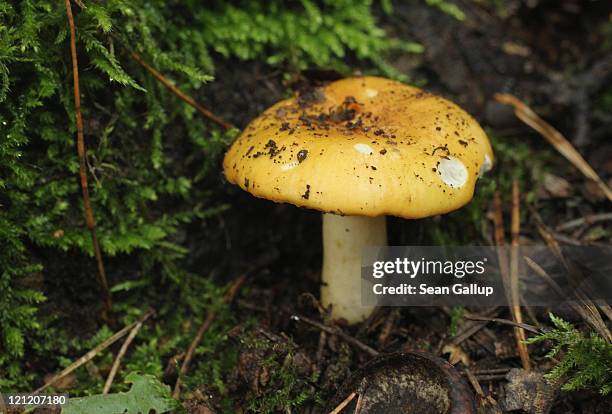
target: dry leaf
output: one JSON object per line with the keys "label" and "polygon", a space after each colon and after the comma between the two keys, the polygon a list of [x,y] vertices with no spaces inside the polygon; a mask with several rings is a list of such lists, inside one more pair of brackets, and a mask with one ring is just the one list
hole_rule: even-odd
{"label": "dry leaf", "polygon": [[471,365],[471,361],[467,353],[458,345],[448,344],[443,347],[442,352],[444,354],[449,354],[448,360],[450,364],[455,365],[459,362],[463,363],[463,365],[467,366]]}
{"label": "dry leaf", "polygon": [[538,191],[538,198],[542,199],[557,198],[564,198],[569,197],[572,193],[572,187],[570,183],[565,179],[561,177],[551,174],[547,173],[544,177],[542,187]]}
{"label": "dry leaf", "polygon": [[612,191],[567,139],[557,130],[537,115],[531,108],[514,96],[510,94],[496,94],[495,99],[501,103],[510,105],[514,107],[516,116],[528,125],[537,131],[552,145],[586,177],[596,182],[607,198],[612,202]]}

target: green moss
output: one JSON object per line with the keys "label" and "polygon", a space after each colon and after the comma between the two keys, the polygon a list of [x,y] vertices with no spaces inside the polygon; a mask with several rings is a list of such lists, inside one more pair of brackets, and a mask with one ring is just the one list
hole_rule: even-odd
{"label": "green moss", "polygon": [[321,404],[322,401],[314,386],[318,378],[317,372],[310,372],[310,366],[305,367],[298,355],[298,347],[290,339],[280,338],[275,342],[267,338],[251,336],[243,340],[243,352],[250,352],[262,358],[258,362],[260,372],[265,372],[267,377],[258,395],[249,392],[247,405],[248,409],[258,413],[270,413],[282,411],[290,411],[307,403]]}
{"label": "green moss", "polygon": [[[345,62],[355,60],[385,72],[384,52],[393,46],[371,13],[371,0],[225,1],[200,2],[99,0],[74,3],[90,185],[98,233],[119,300],[113,311],[128,321],[148,305],[173,301],[173,312],[161,309],[166,329],[176,333],[178,319],[203,314],[204,297],[215,289],[200,280],[209,275],[194,275],[185,269],[184,260],[188,251],[184,235],[189,226],[200,225],[226,207],[212,198],[220,156],[237,132],[221,133],[173,95],[128,56],[128,50],[135,51],[189,94],[194,94],[215,76],[215,59],[222,57],[235,62],[261,59],[282,72],[317,66],[348,70]],[[50,283],[69,287],[78,280],[72,297],[57,289],[46,291],[56,305],[69,300],[96,301],[95,276],[90,237],[84,224],[76,152],[68,24],[64,3],[48,0],[1,1],[0,6],[0,279],[0,384],[3,389],[30,389],[35,376],[24,374],[22,360],[41,359],[48,370],[58,369],[85,349],[83,340],[69,340],[75,333],[36,313],[44,298],[44,287]],[[143,343],[134,350],[141,360],[127,361],[131,368],[159,375],[170,349],[184,346],[190,331],[161,344],[161,332],[143,331]],[[119,272],[113,272],[113,262],[124,264]],[[43,280],[31,285],[28,281],[38,274]],[[79,387],[82,392],[92,382],[85,380]],[[150,360],[144,356],[148,351],[157,353]]]}
{"label": "green moss", "polygon": [[551,343],[552,347],[546,357],[551,358],[556,358],[558,361],[554,367],[545,377],[551,380],[559,380],[563,382],[562,390],[571,391],[585,389],[591,389],[597,391],[602,395],[608,395],[612,390],[612,372],[610,368],[612,364],[612,345],[602,337],[592,332],[586,335],[575,329],[573,325],[550,313],[550,318],[555,328],[535,337],[531,338],[526,342],[532,344],[546,341]]}

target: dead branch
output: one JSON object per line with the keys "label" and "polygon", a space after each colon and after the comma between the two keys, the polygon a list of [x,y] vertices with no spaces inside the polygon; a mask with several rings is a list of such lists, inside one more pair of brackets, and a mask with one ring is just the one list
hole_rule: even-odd
{"label": "dead branch", "polygon": [[98,274],[99,283],[102,289],[103,299],[103,320],[108,321],[110,316],[112,305],[111,295],[109,289],[106,274],[99,243],[97,236],[95,222],[88,188],[86,150],[84,139],[83,121],[82,120],[80,94],[80,86],[76,45],[76,32],[70,0],[65,0],[66,11],[70,29],[70,42],[73,77],[74,100],[77,136],[77,148],[79,163],[79,171],[86,224],[91,234],[94,254],[97,262]]}

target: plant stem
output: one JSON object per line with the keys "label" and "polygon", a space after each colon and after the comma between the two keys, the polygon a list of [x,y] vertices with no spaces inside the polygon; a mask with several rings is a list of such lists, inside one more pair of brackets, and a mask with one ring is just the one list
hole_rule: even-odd
{"label": "plant stem", "polygon": [[77,136],[77,149],[79,161],[79,167],[80,181],[82,192],[86,224],[91,234],[94,254],[97,262],[98,274],[99,283],[102,289],[103,301],[103,311],[102,315],[104,320],[108,322],[112,306],[111,295],[108,286],[107,278],[103,261],[99,242],[97,236],[95,222],[88,188],[86,154],[86,149],[84,139],[83,124],[81,111],[80,88],[76,43],[76,33],[70,0],[65,0],[66,9],[70,30],[70,42],[74,89],[74,100]]}

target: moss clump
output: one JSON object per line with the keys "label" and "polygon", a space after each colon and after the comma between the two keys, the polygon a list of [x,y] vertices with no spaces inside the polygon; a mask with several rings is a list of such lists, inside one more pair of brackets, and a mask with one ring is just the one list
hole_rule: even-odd
{"label": "moss clump", "polygon": [[585,389],[591,389],[597,391],[604,396],[612,392],[612,350],[612,345],[602,337],[592,332],[586,335],[577,330],[573,325],[550,313],[550,318],[554,328],[547,332],[531,338],[527,342],[531,344],[550,341],[552,348],[547,354],[547,358],[556,358],[560,360],[551,371],[545,375],[546,379],[563,381],[562,390],[571,391]]}
{"label": "moss clump", "polygon": [[[210,197],[219,181],[214,168],[234,133],[215,130],[191,108],[178,100],[128,56],[131,49],[190,94],[196,94],[215,73],[215,59],[223,58],[235,61],[262,60],[282,71],[318,66],[346,69],[344,61],[357,58],[384,69],[383,53],[393,44],[376,24],[370,0],[234,1],[189,2],[108,0],[104,1],[73,2],[76,25],[90,185],[98,233],[116,295],[122,297],[114,312],[128,320],[148,304],[166,303],[168,297],[181,307],[179,314],[201,311],[201,298],[209,292],[195,281],[200,276],[187,272],[184,262],[187,253],[186,228],[200,225],[226,207]],[[65,338],[71,337],[62,320],[51,321],[36,314],[39,304],[54,291],[54,307],[64,303],[97,303],[95,274],[89,234],[85,228],[78,179],[67,19],[64,3],[50,0],[0,1],[0,265],[0,386],[4,389],[31,389],[33,375],[25,376],[20,359],[40,358],[53,371],[61,358],[74,358],[82,347]],[[145,371],[161,371],[147,366]]]}

